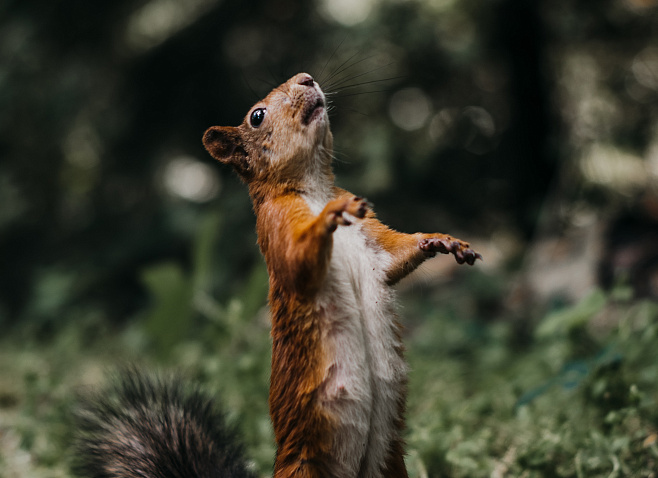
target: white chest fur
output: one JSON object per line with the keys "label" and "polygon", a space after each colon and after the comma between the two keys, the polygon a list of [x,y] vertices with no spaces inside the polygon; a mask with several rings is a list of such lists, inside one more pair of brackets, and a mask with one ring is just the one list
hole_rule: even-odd
{"label": "white chest fur", "polygon": [[[399,352],[401,345],[396,330],[394,292],[385,283],[385,271],[390,258],[365,232],[356,220],[351,226],[341,226],[333,233],[333,249],[327,277],[318,297],[318,311],[323,319],[323,345],[329,360],[321,402],[337,421],[337,434],[334,439],[334,453],[336,470],[332,470],[332,476],[357,477],[378,477],[396,430],[395,423],[406,377],[406,366]],[[308,203],[314,211],[324,205],[309,198]]]}

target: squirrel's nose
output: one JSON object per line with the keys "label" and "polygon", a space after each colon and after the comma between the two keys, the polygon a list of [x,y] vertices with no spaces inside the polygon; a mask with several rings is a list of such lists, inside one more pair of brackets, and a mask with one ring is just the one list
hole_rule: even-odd
{"label": "squirrel's nose", "polygon": [[305,86],[313,87],[314,85],[314,80],[312,76],[308,74],[304,73],[302,73],[297,76],[296,80],[297,84]]}

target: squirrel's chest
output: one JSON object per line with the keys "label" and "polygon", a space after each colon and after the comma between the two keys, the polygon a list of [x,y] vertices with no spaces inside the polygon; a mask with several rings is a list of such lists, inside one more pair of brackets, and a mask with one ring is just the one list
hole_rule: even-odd
{"label": "squirrel's chest", "polygon": [[387,253],[369,238],[359,224],[346,227],[340,227],[334,232],[332,254],[325,281],[318,295],[317,310],[321,319],[322,340],[327,366],[321,403],[334,417],[337,424],[334,449],[337,464],[344,469],[346,476],[378,476],[378,468],[384,461],[389,444],[396,432],[394,426],[400,400],[404,393],[406,366],[401,353],[402,348],[395,311],[394,292],[385,282],[385,268],[390,259]]}
{"label": "squirrel's chest", "polygon": [[334,232],[331,258],[325,279],[316,299],[316,309],[320,313],[324,343],[329,345],[327,352],[336,368],[340,366],[350,368],[353,362],[367,372],[372,372],[378,377],[385,377],[389,370],[379,368],[378,363],[390,361],[385,352],[396,340],[394,292],[385,282],[385,269],[389,259],[388,254],[369,238],[358,224],[339,228]]}

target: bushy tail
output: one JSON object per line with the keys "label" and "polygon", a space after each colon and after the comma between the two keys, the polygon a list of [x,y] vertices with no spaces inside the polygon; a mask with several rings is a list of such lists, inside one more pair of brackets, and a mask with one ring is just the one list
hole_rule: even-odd
{"label": "bushy tail", "polygon": [[113,387],[84,400],[77,414],[77,422],[79,433],[74,468],[78,475],[88,478],[222,478],[255,477],[247,468],[242,445],[237,441],[235,431],[226,425],[223,413],[217,410],[210,399],[196,389],[188,390],[178,378],[156,378],[135,370],[123,371]]}

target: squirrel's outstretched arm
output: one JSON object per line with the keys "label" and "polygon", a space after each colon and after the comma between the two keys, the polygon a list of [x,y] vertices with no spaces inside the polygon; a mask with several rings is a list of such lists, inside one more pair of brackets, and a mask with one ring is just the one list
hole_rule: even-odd
{"label": "squirrel's outstretched arm", "polygon": [[439,253],[446,254],[454,254],[456,261],[460,264],[466,263],[472,266],[477,259],[482,259],[482,256],[471,249],[469,243],[463,241],[446,234],[438,233],[422,233],[406,234],[391,229],[377,220],[374,213],[370,212],[365,218],[363,223],[366,230],[385,251],[389,253],[392,259],[391,263],[386,270],[388,285],[393,285],[413,271],[423,262]]}
{"label": "squirrel's outstretched arm", "polygon": [[[458,263],[473,265],[477,259],[482,259],[481,255],[470,248],[470,244],[446,234],[438,233],[419,233],[409,234],[395,231],[379,221],[373,211],[368,208],[362,222],[364,228],[370,237],[374,239],[376,243],[390,255],[391,263],[386,267],[387,285],[393,285],[412,272],[423,262],[439,253],[446,254],[453,254]],[[340,201],[354,196],[349,192],[339,188],[334,188]]]}

